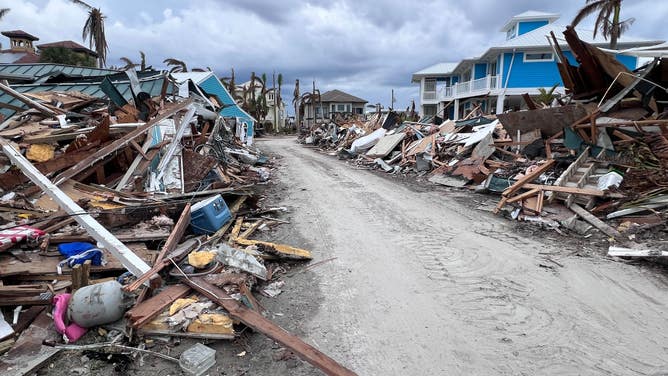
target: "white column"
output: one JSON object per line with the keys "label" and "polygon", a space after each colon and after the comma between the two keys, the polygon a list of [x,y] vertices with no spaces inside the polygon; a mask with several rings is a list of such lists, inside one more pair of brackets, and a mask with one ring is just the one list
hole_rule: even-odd
{"label": "white column", "polygon": [[459,99],[455,99],[454,102],[454,111],[453,120],[458,120],[459,112]]}
{"label": "white column", "polygon": [[505,95],[501,94],[503,95],[499,95],[497,99],[496,112],[498,114],[503,112],[504,107]]}

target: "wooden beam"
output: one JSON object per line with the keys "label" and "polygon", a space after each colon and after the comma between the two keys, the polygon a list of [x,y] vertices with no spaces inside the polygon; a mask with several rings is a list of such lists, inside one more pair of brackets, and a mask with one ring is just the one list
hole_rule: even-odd
{"label": "wooden beam", "polygon": [[67,195],[35,168],[21,153],[17,151],[5,140],[0,137],[0,143],[4,152],[14,164],[18,166],[24,174],[28,176],[32,182],[38,186],[57,203],[63,209],[69,214],[74,216],[74,218],[94,239],[100,243],[115,257],[122,263],[125,268],[135,275],[141,275],[150,269],[149,265],[121,242],[110,232],[89,214],[81,214],[87,212],[82,208]]}
{"label": "wooden beam", "polygon": [[147,123],[139,127],[110,144],[102,148],[88,157],[80,161],[76,164],[54,178],[55,185],[59,185],[100,161],[106,158],[112,153],[126,146],[133,140],[147,131],[156,124],[165,119],[186,108],[192,103],[192,98],[171,106],[162,113]]}
{"label": "wooden beam", "polygon": [[225,293],[222,289],[210,284],[200,277],[184,278],[182,281],[190,286],[222,307],[229,313],[231,317],[240,321],[251,328],[264,334],[274,340],[289,348],[297,355],[304,360],[321,370],[327,375],[336,376],[353,376],[357,374],[346,368],[334,360],[294,335],[285,330],[257,312],[249,309]]}
{"label": "wooden beam", "polygon": [[623,239],[623,235],[613,228],[608,225],[598,218],[590,213],[586,210],[577,204],[572,204],[568,207],[586,221],[598,229],[605,234],[613,238],[618,239]]}

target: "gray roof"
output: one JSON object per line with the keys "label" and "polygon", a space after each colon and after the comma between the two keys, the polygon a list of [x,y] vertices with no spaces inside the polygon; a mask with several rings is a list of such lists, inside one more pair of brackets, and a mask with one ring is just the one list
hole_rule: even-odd
{"label": "gray roof", "polygon": [[33,81],[42,76],[58,72],[71,76],[85,77],[96,76],[101,76],[118,73],[118,71],[110,69],[95,68],[78,66],[72,66],[60,64],[46,63],[39,63],[37,64],[0,64],[0,74],[4,77],[10,77],[14,76],[19,80],[28,80]]}
{"label": "gray roof", "polygon": [[431,77],[447,75],[453,72],[456,67],[458,66],[459,62],[441,62],[425,68],[412,74],[412,82],[419,82],[421,77]]}
{"label": "gray roof", "polygon": [[321,94],[320,101],[323,102],[341,102],[362,103],[367,103],[368,101],[336,89]]}
{"label": "gray roof", "polygon": [[[100,84],[105,77],[109,77],[114,85],[126,100],[132,100],[132,95],[128,78],[123,73],[111,76],[93,77],[89,79],[70,82],[56,83],[48,83],[17,85],[12,85],[11,88],[21,93],[25,93],[49,91],[77,91],[98,98],[107,98],[106,94],[100,89]],[[140,82],[141,90],[152,96],[160,95],[162,86],[164,81],[167,77],[166,73],[160,72],[153,72],[149,75],[140,73]],[[28,107],[21,102],[15,99],[6,93],[0,91],[0,102],[27,109]],[[11,116],[14,112],[8,109],[1,109],[0,113],[6,116]],[[168,92],[172,91],[172,87],[168,87]]]}

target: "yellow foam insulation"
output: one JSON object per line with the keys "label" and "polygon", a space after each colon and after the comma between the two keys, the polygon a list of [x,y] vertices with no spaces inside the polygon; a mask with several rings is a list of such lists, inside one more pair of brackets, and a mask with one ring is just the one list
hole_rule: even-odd
{"label": "yellow foam insulation", "polygon": [[193,333],[229,334],[234,336],[233,321],[228,315],[218,313],[202,313],[187,327],[187,331]]}
{"label": "yellow foam insulation", "polygon": [[26,158],[31,161],[36,162],[45,162],[50,160],[54,158],[55,154],[55,148],[53,145],[45,144],[32,144],[26,154]]}
{"label": "yellow foam insulation", "polygon": [[203,268],[214,260],[216,253],[209,251],[197,251],[191,252],[188,256],[188,263],[196,268]]}
{"label": "yellow foam insulation", "polygon": [[184,308],[193,303],[197,303],[198,299],[194,297],[189,297],[191,298],[182,298],[175,300],[172,304],[169,309],[169,315],[171,316],[178,312],[180,310]]}

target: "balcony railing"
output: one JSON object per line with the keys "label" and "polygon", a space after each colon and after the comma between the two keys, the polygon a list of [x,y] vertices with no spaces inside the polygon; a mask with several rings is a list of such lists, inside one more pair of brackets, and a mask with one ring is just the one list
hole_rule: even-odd
{"label": "balcony railing", "polygon": [[450,100],[456,98],[465,97],[471,95],[480,94],[493,89],[500,87],[498,82],[499,78],[496,76],[487,76],[482,78],[463,82],[459,82],[451,86],[442,88],[439,93],[439,100]]}

